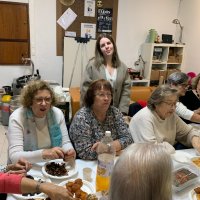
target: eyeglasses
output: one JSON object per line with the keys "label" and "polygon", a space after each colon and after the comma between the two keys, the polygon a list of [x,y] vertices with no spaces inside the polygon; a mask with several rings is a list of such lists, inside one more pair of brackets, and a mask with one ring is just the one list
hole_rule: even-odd
{"label": "eyeglasses", "polygon": [[103,99],[104,98],[106,97],[110,99],[111,97],[112,99],[112,94],[110,93],[104,93],[106,94],[102,93],[98,93],[94,95],[97,96],[98,96]]}
{"label": "eyeglasses", "polygon": [[172,108],[175,107],[176,109],[176,106],[177,102],[172,103],[165,101],[162,102],[168,105],[168,106]]}
{"label": "eyeglasses", "polygon": [[52,98],[50,97],[43,97],[45,98],[39,97],[38,97],[34,98],[34,99],[37,104],[42,104],[43,102],[44,100],[46,104],[50,104],[52,102]]}
{"label": "eyeglasses", "polygon": [[178,84],[182,87],[186,88],[190,85],[188,83],[187,83]]}

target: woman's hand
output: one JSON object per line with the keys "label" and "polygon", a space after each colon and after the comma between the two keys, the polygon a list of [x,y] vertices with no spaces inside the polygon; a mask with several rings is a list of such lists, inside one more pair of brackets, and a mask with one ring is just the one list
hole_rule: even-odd
{"label": "woman's hand", "polygon": [[76,156],[76,151],[74,149],[70,149],[66,151],[64,157],[65,162],[66,161],[72,158],[74,158],[75,160]]}
{"label": "woman's hand", "polygon": [[200,108],[199,108],[193,111],[197,114],[200,114]]}
{"label": "woman's hand", "polygon": [[7,169],[8,173],[19,174],[26,174],[26,172],[28,172],[31,168],[32,166],[33,165],[24,159],[22,158],[15,164],[9,164],[7,167]]}
{"label": "woman's hand", "polygon": [[98,146],[100,142],[96,142],[95,145],[94,143],[91,149],[93,151],[97,151]]}
{"label": "woman's hand", "polygon": [[193,147],[200,153],[200,137],[196,136],[193,136],[191,142]]}
{"label": "woman's hand", "polygon": [[62,158],[63,160],[64,156],[64,150],[63,152],[62,148],[58,147],[53,147],[55,148],[48,149],[44,149],[42,153],[42,158],[45,159],[58,159]]}
{"label": "woman's hand", "polygon": [[72,200],[73,198],[72,199],[72,195],[65,187],[54,185],[56,184],[48,183],[42,183],[40,186],[40,191],[43,192],[48,195],[48,198],[49,196],[51,200]]}

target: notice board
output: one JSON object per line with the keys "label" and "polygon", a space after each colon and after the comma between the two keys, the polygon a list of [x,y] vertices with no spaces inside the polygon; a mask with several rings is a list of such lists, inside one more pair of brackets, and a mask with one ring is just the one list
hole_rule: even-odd
{"label": "notice board", "polygon": [[[102,4],[102,7],[98,7],[97,4],[98,4],[98,0],[95,1],[95,9],[96,9],[95,13],[95,17],[85,16],[84,15],[84,0],[75,0],[74,4],[70,6],[65,6],[61,4],[59,0],[57,0],[56,3],[56,15],[57,21],[64,12],[69,8],[71,8],[77,15],[77,17],[75,21],[71,24],[67,30],[67,31],[71,31],[76,32],[76,36],[79,37],[81,36],[81,23],[90,23],[94,24],[99,25],[99,23],[97,19],[97,15],[98,9],[111,9],[112,11],[112,21],[111,23],[112,27],[106,28],[111,30],[113,31],[109,32],[112,36],[114,40],[116,40],[117,20],[118,4],[118,0],[101,0]],[[65,31],[56,21],[56,26],[57,46],[57,56],[63,56],[64,42],[64,37]],[[96,30],[96,38],[101,33]],[[105,24],[105,19],[104,21],[104,26]]]}

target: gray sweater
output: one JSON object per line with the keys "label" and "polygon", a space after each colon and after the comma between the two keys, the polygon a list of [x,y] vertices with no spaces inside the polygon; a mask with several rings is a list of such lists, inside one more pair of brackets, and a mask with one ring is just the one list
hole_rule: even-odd
{"label": "gray sweater", "polygon": [[[113,98],[113,105],[118,108],[119,108],[120,111],[125,113],[128,114],[128,112],[130,101],[130,88],[131,86],[130,77],[128,73],[127,68],[125,64],[121,63],[121,65],[117,67],[117,77],[113,87],[113,93],[114,91]],[[81,85],[81,102],[83,102],[84,96],[91,82],[95,80],[102,79],[106,79],[105,66],[103,65],[102,64],[98,70],[97,67],[94,66],[93,61],[90,61],[86,67],[84,74]]]}

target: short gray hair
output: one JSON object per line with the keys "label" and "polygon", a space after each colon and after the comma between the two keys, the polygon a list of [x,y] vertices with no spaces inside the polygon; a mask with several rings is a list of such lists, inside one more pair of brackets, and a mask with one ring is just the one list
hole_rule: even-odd
{"label": "short gray hair", "polygon": [[178,97],[177,89],[173,88],[172,88],[168,85],[160,85],[162,86],[158,86],[152,93],[147,102],[147,107],[151,110],[155,110],[155,106],[160,104],[164,101],[166,97],[170,96],[175,95]]}
{"label": "short gray hair", "polygon": [[110,191],[109,192],[110,200],[147,200],[151,199],[156,200],[168,200],[172,199],[172,185],[171,187],[172,176],[171,172],[172,168],[172,163],[170,155],[166,151],[163,146],[159,144],[145,143],[134,143],[127,148],[119,158],[114,167],[111,179]]}
{"label": "short gray hair", "polygon": [[188,81],[189,79],[188,75],[182,72],[175,72],[173,73],[168,76],[167,83],[170,84],[177,85],[182,84]]}

